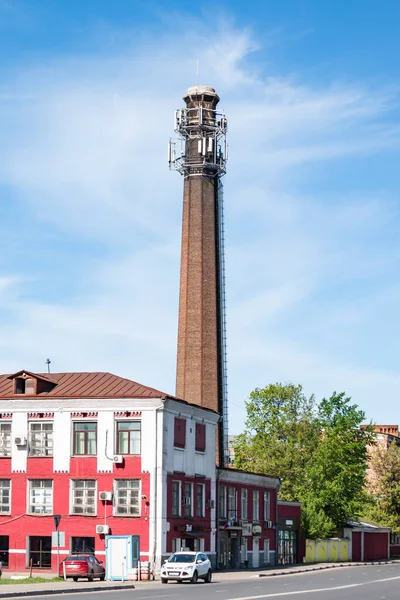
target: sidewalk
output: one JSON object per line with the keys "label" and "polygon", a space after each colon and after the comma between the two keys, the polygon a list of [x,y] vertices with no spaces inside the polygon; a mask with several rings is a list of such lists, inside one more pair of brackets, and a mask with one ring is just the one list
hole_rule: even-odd
{"label": "sidewalk", "polygon": [[62,593],[79,593],[84,592],[107,591],[126,589],[134,589],[137,582],[121,582],[109,581],[101,582],[97,581],[93,582],[80,581],[75,583],[71,581],[62,582],[36,583],[25,584],[21,583],[0,585],[0,598],[9,598],[21,596],[31,596],[48,595]]}
{"label": "sidewalk", "polygon": [[288,565],[277,568],[273,568],[260,572],[253,572],[251,577],[256,578],[260,577],[279,576],[293,574],[299,574],[305,572],[320,571],[320,570],[350,567],[354,567],[378,565],[391,564],[400,564],[400,560],[394,560],[390,559],[388,560],[361,562],[326,563],[298,564],[300,565]]}

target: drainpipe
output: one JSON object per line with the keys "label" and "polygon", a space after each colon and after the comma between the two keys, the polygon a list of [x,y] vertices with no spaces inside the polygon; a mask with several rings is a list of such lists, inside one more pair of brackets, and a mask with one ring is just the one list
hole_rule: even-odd
{"label": "drainpipe", "polygon": [[216,570],[218,570],[219,561],[220,547],[220,539],[219,516],[219,507],[220,485],[219,481],[220,477],[220,472],[217,466],[216,468],[216,476],[215,483],[216,487],[215,504],[215,516],[216,538],[216,549],[215,547],[216,552],[215,557],[216,555]]}
{"label": "drainpipe", "polygon": [[277,564],[278,552],[278,501],[278,493],[280,488],[282,484],[282,480],[283,479],[279,478],[279,482],[277,487],[276,490],[276,519],[275,540],[275,565]]}
{"label": "drainpipe", "polygon": [[[164,403],[155,408],[154,415],[155,447],[155,460],[153,466],[153,471],[152,475],[153,483],[151,487],[151,493],[150,504],[152,516],[152,530],[153,532],[152,549],[153,579],[155,576],[157,549],[157,519],[158,507],[157,500],[158,478],[158,473],[159,469],[162,469],[162,464],[159,465],[158,452],[158,412],[164,408]],[[162,448],[163,436],[163,427],[162,430],[161,446]],[[159,502],[162,507],[162,497],[160,497]],[[161,526],[161,534],[163,534],[163,527]],[[161,524],[163,523],[163,519],[161,519]],[[162,457],[160,462],[162,463]]]}
{"label": "drainpipe", "polygon": [[361,561],[364,562],[364,530],[362,530],[361,535]]}

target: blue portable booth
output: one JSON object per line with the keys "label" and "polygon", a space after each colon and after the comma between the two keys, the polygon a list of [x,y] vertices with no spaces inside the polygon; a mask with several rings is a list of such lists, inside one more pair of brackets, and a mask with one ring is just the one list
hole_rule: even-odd
{"label": "blue portable booth", "polygon": [[119,581],[128,580],[128,569],[136,568],[140,557],[140,535],[107,535],[105,538],[106,562],[106,580]]}

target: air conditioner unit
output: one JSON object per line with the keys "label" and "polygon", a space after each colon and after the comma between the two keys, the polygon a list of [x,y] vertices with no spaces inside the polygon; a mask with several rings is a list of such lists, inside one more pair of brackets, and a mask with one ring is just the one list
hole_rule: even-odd
{"label": "air conditioner unit", "polygon": [[189,496],[184,496],[183,499],[183,505],[190,506],[191,504],[191,497]]}
{"label": "air conditioner unit", "polygon": [[265,527],[271,529],[272,527],[272,521],[268,520],[266,521],[265,522]]}
{"label": "air conditioner unit", "polygon": [[18,446],[23,446],[27,444],[27,438],[25,437],[15,437],[15,444]]}
{"label": "air conditioner unit", "polygon": [[119,464],[123,463],[123,456],[121,455],[114,455],[113,458],[113,462],[117,464]]}
{"label": "air conditioner unit", "polygon": [[108,525],[96,525],[96,533],[99,534],[109,534],[110,528]]}
{"label": "air conditioner unit", "polygon": [[213,509],[215,505],[214,500],[210,499],[211,500],[207,500],[207,508],[212,509]]}
{"label": "air conditioner unit", "polygon": [[105,491],[101,491],[100,493],[99,491],[99,500],[104,501],[111,501],[112,499],[112,492]]}

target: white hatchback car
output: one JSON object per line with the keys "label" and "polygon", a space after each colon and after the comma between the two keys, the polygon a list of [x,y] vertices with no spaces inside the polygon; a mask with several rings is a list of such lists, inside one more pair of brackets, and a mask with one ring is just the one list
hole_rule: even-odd
{"label": "white hatchback car", "polygon": [[212,573],[211,562],[205,553],[189,552],[179,552],[172,554],[162,566],[161,571],[161,582],[165,584],[170,580],[174,580],[181,583],[185,580],[195,584],[199,579],[203,579],[205,583],[210,583],[212,578]]}

